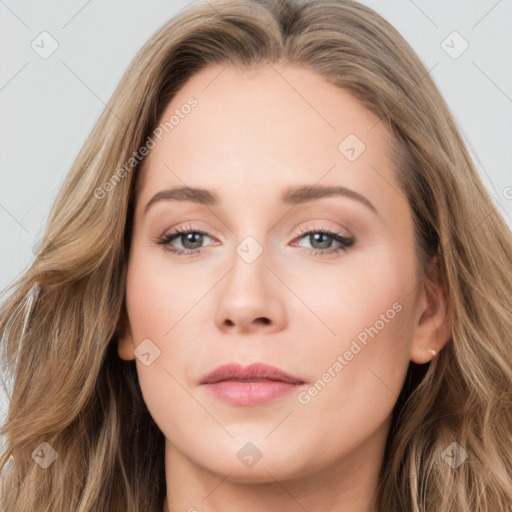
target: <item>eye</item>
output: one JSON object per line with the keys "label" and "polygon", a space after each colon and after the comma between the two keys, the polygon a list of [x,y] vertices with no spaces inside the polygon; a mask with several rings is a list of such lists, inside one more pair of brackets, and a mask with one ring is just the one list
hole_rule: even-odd
{"label": "eye", "polygon": [[[205,237],[210,238],[207,233],[199,229],[197,229],[192,226],[182,227],[180,226],[170,233],[166,233],[157,239],[156,243],[164,246],[165,250],[178,255],[187,255],[199,253]],[[179,240],[181,243],[183,248],[175,248],[172,244],[175,239]]]}
{"label": "eye", "polygon": [[[354,243],[354,239],[350,237],[346,237],[337,232],[323,228],[311,228],[299,230],[300,235],[299,240],[306,238],[310,245],[310,247],[299,246],[304,249],[306,253],[320,256],[340,254],[342,252],[346,252]],[[206,238],[212,239],[206,232],[190,225],[188,226],[175,228],[172,232],[164,234],[157,239],[156,243],[163,246],[165,250],[173,254],[184,256],[201,253]],[[180,242],[182,247],[175,247],[176,240]],[[333,243],[338,245],[338,247],[333,247]]]}
{"label": "eye", "polygon": [[[306,253],[321,256],[335,254],[339,254],[342,252],[347,252],[348,248],[354,244],[354,239],[351,237],[346,237],[337,232],[332,231],[324,228],[307,228],[300,230],[301,235],[298,240],[306,238],[311,247],[305,247]],[[332,247],[333,243],[338,243],[339,247]]]}

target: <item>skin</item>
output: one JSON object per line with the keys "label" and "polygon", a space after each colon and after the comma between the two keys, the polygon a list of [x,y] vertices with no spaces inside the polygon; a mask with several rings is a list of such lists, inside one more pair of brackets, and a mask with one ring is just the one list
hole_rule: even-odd
{"label": "skin", "polygon": [[[442,286],[431,278],[420,281],[415,267],[412,212],[396,181],[389,157],[389,134],[377,118],[347,93],[311,71],[299,67],[261,65],[244,71],[224,66],[209,67],[193,76],[171,101],[161,119],[166,120],[192,96],[199,102],[152,150],[145,161],[142,185],[137,198],[126,287],[128,321],[119,338],[119,356],[126,360],[135,358],[134,349],[148,337],[161,354],[147,367],[136,357],[139,381],[148,409],[166,438],[167,499],[163,511],[333,511],[348,512],[376,510],[374,496],[392,412],[410,361],[425,363],[432,359],[431,348],[438,352],[449,337]],[[298,392],[258,406],[233,406],[209,395],[199,383],[205,374],[224,362],[267,362],[303,379],[306,391],[331,368],[331,380],[305,404],[298,401]],[[372,203],[378,213],[351,197],[331,196],[292,206],[281,201],[280,192],[288,187],[308,184],[337,185],[356,191]],[[144,216],[144,206],[160,190],[186,185],[214,190],[221,200],[217,207],[188,201],[164,200],[154,203]],[[338,373],[331,367],[364,329],[376,325],[382,314],[389,320]],[[168,245],[183,250],[199,247],[201,252],[187,256],[172,254],[157,242],[158,237],[187,226],[207,232],[202,242],[179,235]],[[333,238],[319,239],[298,230],[323,228],[355,240],[345,253],[319,255],[342,245]],[[367,148],[352,162],[337,147],[350,134],[356,134]],[[235,251],[246,236],[253,236],[263,252],[250,264]],[[249,468],[236,455],[250,441],[261,453],[261,459]],[[398,303],[401,307],[391,320],[385,313]]]}

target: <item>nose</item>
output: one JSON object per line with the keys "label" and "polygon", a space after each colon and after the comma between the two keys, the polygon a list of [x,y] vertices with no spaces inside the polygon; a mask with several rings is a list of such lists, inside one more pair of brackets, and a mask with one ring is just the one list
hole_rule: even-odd
{"label": "nose", "polygon": [[[215,319],[216,326],[223,331],[235,334],[268,334],[279,331],[285,327],[286,318],[283,300],[285,289],[274,268],[269,268],[270,259],[265,248],[261,245],[261,249],[254,246],[254,241],[248,245],[240,244],[239,251],[234,251],[231,269],[218,287],[218,298]],[[251,257],[247,257],[249,251],[243,252],[248,246],[251,251],[257,250],[262,252],[252,261]]]}

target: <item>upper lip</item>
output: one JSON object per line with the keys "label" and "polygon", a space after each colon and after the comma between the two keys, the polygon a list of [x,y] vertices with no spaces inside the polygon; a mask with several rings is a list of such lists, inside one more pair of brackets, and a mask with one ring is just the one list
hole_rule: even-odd
{"label": "upper lip", "polygon": [[237,363],[227,363],[219,366],[205,376],[200,383],[203,384],[211,384],[228,380],[254,380],[256,379],[278,381],[293,384],[301,384],[305,382],[300,379],[276,367],[261,363],[253,363],[247,366],[243,366]]}

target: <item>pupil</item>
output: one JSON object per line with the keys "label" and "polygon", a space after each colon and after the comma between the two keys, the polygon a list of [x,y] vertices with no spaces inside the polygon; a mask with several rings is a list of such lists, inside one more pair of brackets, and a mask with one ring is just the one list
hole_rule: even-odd
{"label": "pupil", "polygon": [[[183,245],[188,249],[194,249],[202,246],[202,235],[198,233],[190,233],[185,235],[185,241],[187,242]],[[190,243],[189,242],[193,244],[198,244],[195,246],[191,247],[187,247],[186,243]],[[199,240],[192,240],[188,238],[191,237],[198,237]]]}
{"label": "pupil", "polygon": [[[316,242],[317,242],[320,237],[320,244],[322,238],[329,239],[330,237],[329,235],[322,233],[317,233],[309,236],[312,237],[315,243]],[[323,245],[321,248],[329,248],[329,244],[324,240]]]}
{"label": "pupil", "polygon": [[[187,249],[194,249],[202,245],[202,235],[199,233],[189,233],[184,235],[185,239],[185,244],[184,244]],[[310,242],[312,245],[318,242],[321,246],[321,248],[329,248],[329,242],[330,236],[323,233],[316,233],[311,235],[310,236]],[[192,244],[192,247],[187,247],[188,243]]]}

